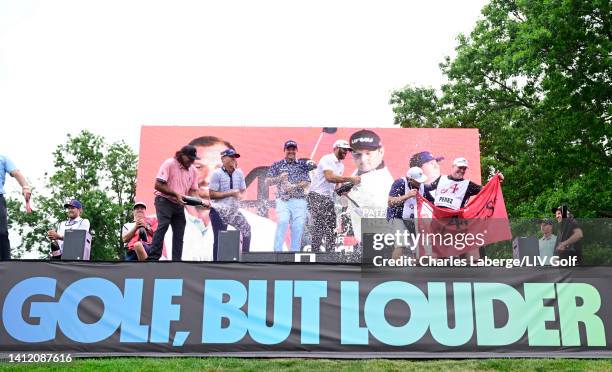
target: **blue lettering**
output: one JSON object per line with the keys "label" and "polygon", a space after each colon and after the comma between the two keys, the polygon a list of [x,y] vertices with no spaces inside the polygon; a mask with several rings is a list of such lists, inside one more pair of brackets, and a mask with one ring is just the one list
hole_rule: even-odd
{"label": "blue lettering", "polygon": [[296,281],[294,291],[296,297],[301,297],[301,344],[319,344],[320,324],[320,299],[327,296],[327,282],[323,281]]}
{"label": "blue lettering", "polygon": [[17,284],[10,290],[5,299],[2,315],[4,326],[8,333],[14,338],[23,342],[42,342],[53,340],[56,335],[57,314],[55,309],[57,304],[54,302],[32,302],[29,314],[30,317],[39,319],[39,324],[31,324],[23,320],[22,315],[22,311],[23,305],[28,298],[35,295],[44,295],[53,299],[55,296],[56,280],[48,277],[33,277],[22,281]]}
{"label": "blue lettering", "polygon": [[156,279],[155,281],[152,313],[151,330],[151,336],[150,341],[157,343],[166,343],[169,341],[170,321],[180,319],[180,305],[176,304],[172,304],[172,297],[181,295],[183,279]]}
{"label": "blue lettering", "polygon": [[[248,324],[246,314],[240,309],[246,303],[247,297],[247,291],[243,284],[238,281],[232,280],[205,280],[205,286],[202,336],[202,343],[232,343],[237,342],[243,338],[247,332]],[[223,317],[229,320],[229,325],[223,329],[222,324]],[[229,296],[228,301],[223,301],[225,295]]]}
{"label": "blue lettering", "polygon": [[248,308],[248,323],[249,333],[253,340],[262,344],[278,344],[287,338],[291,331],[292,326],[293,294],[292,281],[282,280],[274,281],[274,307],[273,324],[269,328],[266,323],[267,317],[267,280],[250,280],[249,285]]}
{"label": "blue lettering", "polygon": [[368,344],[368,331],[367,327],[360,327],[359,324],[359,283],[355,281],[342,281],[340,289],[341,293],[341,302],[340,306],[341,312],[341,344],[366,345]]}
{"label": "blue lettering", "polygon": [[[389,345],[400,346],[408,345],[415,342],[421,338],[427,330],[429,324],[428,317],[428,303],[426,297],[420,289],[409,283],[397,281],[389,281],[378,285],[372,290],[366,299],[364,311],[364,316],[368,327],[373,336],[380,341]],[[402,326],[394,326],[389,324],[385,316],[385,306],[392,300],[401,300],[410,306],[410,317],[406,324]]]}

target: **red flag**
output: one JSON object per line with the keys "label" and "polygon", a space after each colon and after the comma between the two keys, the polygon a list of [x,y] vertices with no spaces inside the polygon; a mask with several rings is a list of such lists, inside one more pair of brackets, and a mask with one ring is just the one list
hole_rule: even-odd
{"label": "red flag", "polygon": [[417,193],[417,209],[419,233],[428,234],[426,239],[420,239],[427,243],[421,246],[420,254],[438,257],[446,257],[460,254],[475,250],[485,245],[500,241],[512,239],[511,233],[501,187],[499,175],[495,175],[482,189],[478,194],[470,199],[463,209],[455,210],[437,207]]}

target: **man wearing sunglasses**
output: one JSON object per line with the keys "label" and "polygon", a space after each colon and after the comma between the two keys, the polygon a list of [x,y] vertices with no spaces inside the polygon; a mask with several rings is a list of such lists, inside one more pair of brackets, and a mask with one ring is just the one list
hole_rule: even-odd
{"label": "man wearing sunglasses", "polygon": [[90,227],[90,221],[81,217],[83,210],[82,204],[79,200],[73,199],[63,205],[68,217],[66,221],[59,223],[57,229],[48,230],[48,237],[51,241],[51,251],[52,259],[60,259],[62,254],[64,241],[64,235],[67,230],[84,230],[88,231]]}

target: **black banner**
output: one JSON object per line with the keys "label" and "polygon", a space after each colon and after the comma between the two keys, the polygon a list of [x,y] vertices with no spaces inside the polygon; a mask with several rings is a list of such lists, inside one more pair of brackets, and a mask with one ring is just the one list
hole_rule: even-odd
{"label": "black banner", "polygon": [[0,332],[0,353],[49,352],[82,355],[154,355],[174,353],[185,355],[281,356],[358,358],[373,357],[413,358],[519,356],[612,357],[611,267],[547,268],[437,268],[411,267],[364,273],[358,265],[290,264],[220,264],[164,262],[144,263],[14,262],[0,262],[0,299],[2,308]]}

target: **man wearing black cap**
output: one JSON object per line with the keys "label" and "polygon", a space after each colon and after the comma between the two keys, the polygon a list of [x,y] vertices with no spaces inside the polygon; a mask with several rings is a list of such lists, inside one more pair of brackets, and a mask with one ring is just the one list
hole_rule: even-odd
{"label": "man wearing black cap", "polygon": [[184,195],[197,196],[197,172],[193,162],[198,159],[196,148],[190,145],[186,145],[176,152],[174,157],[166,159],[162,164],[157,175],[155,185],[155,205],[158,223],[158,227],[154,235],[148,260],[158,260],[161,256],[164,237],[169,227],[172,226],[172,261],[180,261],[182,257],[183,238],[186,222],[184,212]]}
{"label": "man wearing black cap", "polygon": [[277,221],[277,226],[274,245],[274,251],[281,251],[286,231],[290,223],[291,225],[291,251],[301,251],[301,242],[307,217],[307,206],[305,190],[310,184],[309,169],[309,165],[305,162],[297,161],[297,154],[298,149],[296,141],[291,140],[287,140],[284,145],[285,158],[272,164],[268,170],[266,181],[266,186],[275,185],[277,189],[276,207]]}
{"label": "man wearing black cap", "polygon": [[47,235],[51,242],[51,251],[52,259],[60,259],[62,254],[64,241],[64,235],[67,230],[84,230],[88,231],[90,227],[90,223],[88,219],[83,219],[81,216],[83,209],[82,203],[76,199],[72,199],[63,205],[68,216],[68,220],[60,223],[56,229],[49,230]]}
{"label": "man wearing black cap", "polygon": [[361,240],[361,218],[385,218],[388,204],[388,191],[393,183],[394,179],[385,164],[383,159],[385,151],[381,138],[374,132],[370,130],[359,130],[351,135],[349,142],[352,149],[352,155],[356,169],[352,175],[361,177],[361,183],[352,188],[348,195],[351,199],[348,204],[354,236],[359,243]]}
{"label": "man wearing black cap", "polygon": [[427,178],[424,184],[430,184],[438,179],[441,175],[439,162],[445,158],[443,157],[435,157],[431,152],[427,151],[423,151],[416,153],[410,158],[409,167],[420,167]]}
{"label": "man wearing black cap", "polygon": [[559,229],[555,244],[555,254],[558,255],[560,259],[575,259],[576,265],[581,265],[583,260],[580,242],[583,237],[583,232],[566,205],[560,205],[560,206],[552,209],[559,224]]}
{"label": "man wearing black cap", "polygon": [[236,159],[241,156],[234,149],[228,148],[220,153],[223,166],[212,173],[210,180],[209,191],[212,202],[211,214],[210,214],[214,237],[213,252],[213,260],[218,260],[218,237],[219,231],[225,230],[229,224],[240,232],[242,237],[242,252],[249,252],[250,248],[251,232],[251,227],[245,217],[240,211],[240,205],[239,201],[243,197],[246,190],[246,184],[243,172],[237,168],[237,163]]}

